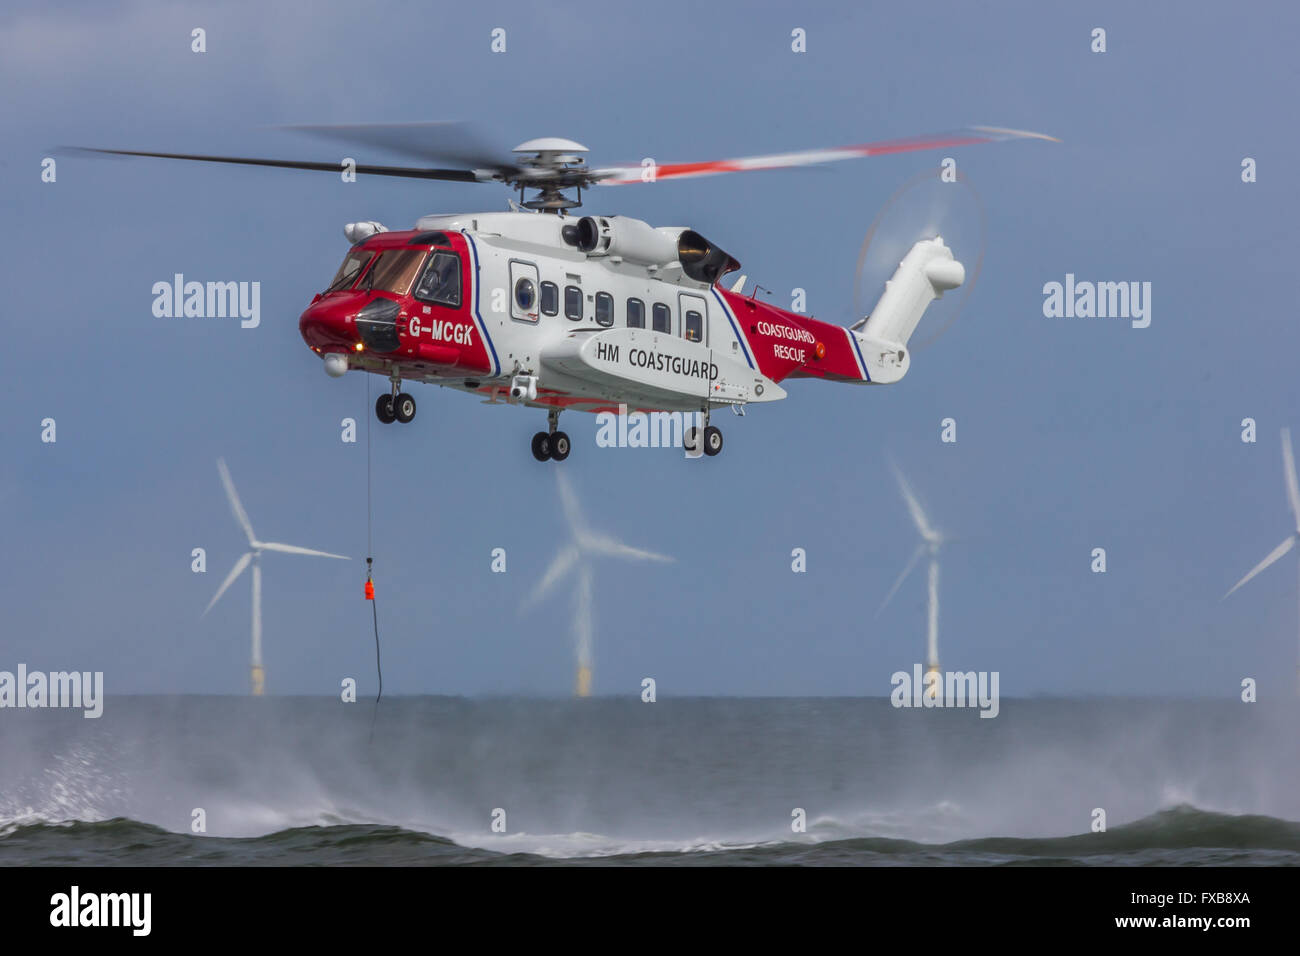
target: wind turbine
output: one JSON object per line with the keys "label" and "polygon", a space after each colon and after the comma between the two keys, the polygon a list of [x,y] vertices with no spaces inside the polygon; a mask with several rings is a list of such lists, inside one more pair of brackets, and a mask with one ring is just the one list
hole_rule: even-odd
{"label": "wind turbine", "polygon": [[262,664],[261,579],[260,556],[265,551],[333,558],[347,560],[345,556],[279,543],[257,541],[249,519],[241,503],[224,460],[218,459],[218,469],[233,515],[247,537],[250,550],[240,557],[205,609],[204,616],[251,563],[252,574],[251,673],[251,694],[261,696],[264,692],[264,672]]}
{"label": "wind turbine", "polygon": [[[1297,476],[1289,429],[1283,428],[1281,432],[1285,483],[1289,503],[1296,529],[1224,595],[1224,600],[1265,569],[1269,567],[1294,548],[1300,538],[1300,487],[1297,483]],[[1300,693],[1300,657],[1298,657],[1297,668],[1297,693]]]}
{"label": "wind turbine", "polygon": [[[882,603],[877,613],[887,605],[923,556],[929,554],[928,619],[926,660],[926,675],[932,673],[939,674],[938,643],[939,599],[938,595],[939,573],[939,553],[946,540],[943,534],[932,526],[910,486],[897,466],[891,460],[890,465],[896,478],[912,519],[921,538],[919,544]],[[937,697],[942,677],[936,677],[927,692],[932,698]]]}
{"label": "wind turbine", "polygon": [[608,536],[590,529],[581,513],[575,493],[562,470],[556,470],[557,480],[562,507],[572,535],[571,541],[561,548],[523,605],[523,610],[542,599],[564,578],[572,572],[576,577],[574,616],[574,629],[577,664],[575,696],[588,697],[591,693],[594,622],[593,559],[599,557],[641,561],[671,562],[673,558],[623,544]]}

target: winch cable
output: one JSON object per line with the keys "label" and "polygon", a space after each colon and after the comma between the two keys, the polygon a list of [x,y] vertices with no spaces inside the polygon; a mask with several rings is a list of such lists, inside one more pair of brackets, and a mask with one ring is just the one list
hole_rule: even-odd
{"label": "winch cable", "polygon": [[[366,487],[367,511],[367,574],[364,589],[365,600],[371,601],[378,682],[378,691],[372,711],[372,719],[370,729],[370,740],[373,741],[374,728],[383,687],[379,632],[377,617],[377,605],[372,577],[373,561],[372,463],[371,444],[371,416],[366,414]],[[366,382],[366,413],[369,409],[371,393],[369,373],[362,372]]]}

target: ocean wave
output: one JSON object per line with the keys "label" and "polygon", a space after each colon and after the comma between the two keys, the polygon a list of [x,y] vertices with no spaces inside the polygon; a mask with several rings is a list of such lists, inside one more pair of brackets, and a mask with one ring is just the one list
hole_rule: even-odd
{"label": "ocean wave", "polygon": [[44,820],[10,821],[0,833],[0,862],[7,865],[77,863],[85,865],[459,865],[587,863],[617,864],[848,865],[892,864],[987,865],[1026,863],[1101,864],[1190,862],[1211,863],[1300,863],[1300,823],[1259,815],[1232,815],[1179,805],[1103,832],[1039,838],[993,837],[934,843],[875,836],[830,836],[829,830],[800,839],[741,842],[704,838],[684,841],[623,839],[602,834],[504,834],[492,841],[461,839],[393,826],[348,823],[288,828],[257,837],[215,837],[178,833],[124,817],[98,821]]}

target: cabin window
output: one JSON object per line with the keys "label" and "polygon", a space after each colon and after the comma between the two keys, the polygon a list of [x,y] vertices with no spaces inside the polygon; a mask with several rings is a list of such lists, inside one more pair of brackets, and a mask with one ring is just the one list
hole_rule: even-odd
{"label": "cabin window", "polygon": [[458,256],[452,253],[435,252],[431,257],[414,291],[414,297],[419,300],[456,308],[461,305],[460,261]]}
{"label": "cabin window", "polygon": [[652,322],[653,332],[671,333],[671,314],[668,306],[661,303],[657,303],[653,305],[652,314]]}
{"label": "cabin window", "polygon": [[516,281],[514,290],[515,300],[519,310],[525,313],[532,312],[536,299],[536,290],[533,281],[526,277],[521,277]]}
{"label": "cabin window", "polygon": [[614,301],[612,295],[604,292],[598,292],[595,296],[595,320],[597,324],[606,327],[612,326],[614,321]]}
{"label": "cabin window", "polygon": [[703,341],[703,318],[700,312],[693,310],[687,310],[684,315],[684,336],[688,341],[699,342]]}
{"label": "cabin window", "polygon": [[543,314],[550,316],[557,316],[559,309],[559,295],[558,286],[552,282],[541,282],[540,287],[540,309]]}
{"label": "cabin window", "polygon": [[581,320],[583,316],[583,294],[581,288],[570,285],[565,287],[564,304],[564,315],[571,320]]}
{"label": "cabin window", "polygon": [[635,298],[629,298],[626,303],[626,326],[629,328],[645,328],[645,307],[642,300]]}
{"label": "cabin window", "polygon": [[374,256],[373,252],[355,250],[350,250],[335,276],[325,291],[327,293],[344,289],[350,287]]}

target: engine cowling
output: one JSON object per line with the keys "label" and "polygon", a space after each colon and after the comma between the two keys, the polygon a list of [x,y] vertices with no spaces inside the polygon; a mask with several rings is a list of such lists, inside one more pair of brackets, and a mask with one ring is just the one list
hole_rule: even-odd
{"label": "engine cowling", "polygon": [[678,227],[653,227],[639,220],[621,216],[607,217],[586,216],[576,225],[575,246],[590,257],[617,257],[637,264],[662,268],[677,262],[687,276],[698,281],[713,284],[721,275],[740,267],[735,259],[695,231]]}
{"label": "engine cowling", "polygon": [[605,217],[586,216],[577,223],[577,248],[591,257],[616,256],[628,261],[643,265],[665,266],[677,260],[677,235],[682,229],[657,229],[642,221],[623,216]]}

